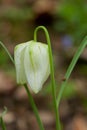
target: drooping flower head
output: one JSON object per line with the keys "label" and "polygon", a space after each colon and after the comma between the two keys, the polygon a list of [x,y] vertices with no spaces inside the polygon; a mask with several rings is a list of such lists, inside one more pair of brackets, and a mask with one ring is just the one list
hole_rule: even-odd
{"label": "drooping flower head", "polygon": [[36,93],[39,92],[42,87],[44,83],[47,79],[50,73],[50,67],[49,58],[48,45],[41,43],[42,42],[28,41],[30,42],[23,43],[16,46],[14,52],[14,56],[16,71],[17,83],[22,84],[26,84],[26,83],[30,85],[31,89]]}

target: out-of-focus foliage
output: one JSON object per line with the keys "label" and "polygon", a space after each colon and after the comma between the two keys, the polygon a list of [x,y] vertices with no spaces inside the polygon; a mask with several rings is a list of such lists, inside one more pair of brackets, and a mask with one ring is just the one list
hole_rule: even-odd
{"label": "out-of-focus foliage", "polygon": [[13,23],[14,22],[15,23],[16,21],[16,23],[25,21],[30,19],[34,16],[33,15],[31,8],[25,8],[21,9],[19,8],[11,7],[6,9],[1,11],[0,14],[0,18],[1,20],[5,19],[3,20],[8,20],[8,21]]}
{"label": "out-of-focus foliage", "polygon": [[32,33],[33,32],[32,28],[33,24],[32,19],[34,18],[34,14],[32,10],[32,6],[29,6],[32,4],[28,3],[27,4],[27,0],[18,1],[14,1],[14,0],[13,1],[9,0],[6,1],[2,0],[0,6],[0,40],[5,43],[8,44],[13,44],[13,47],[16,43],[20,43],[24,41],[29,41],[27,40],[31,39]]}
{"label": "out-of-focus foliage", "polygon": [[[76,89],[74,88],[76,87],[75,82],[70,80],[67,84],[65,91],[64,89],[63,98],[66,99],[67,99],[76,95],[77,93]],[[51,88],[51,84],[50,83],[46,85],[43,89],[42,94],[45,95],[49,95],[47,94],[51,95],[52,93]],[[60,86],[57,82],[56,87],[59,93]]]}
{"label": "out-of-focus foliage", "polygon": [[[20,42],[21,41],[28,40],[32,35],[33,34],[29,33],[31,28],[35,26],[35,19],[37,22],[36,18],[38,17],[39,20],[38,21],[42,19],[45,26],[48,19],[49,20],[51,24],[47,25],[54,28],[54,31],[58,32],[60,35],[65,34],[69,34],[75,41],[76,43],[76,39],[78,42],[86,35],[87,31],[87,4],[86,0],[65,0],[59,1],[55,0],[56,2],[57,3],[53,5],[54,7],[52,8],[51,4],[48,4],[49,6],[45,3],[52,3],[51,1],[49,2],[48,1],[44,2],[42,0],[42,5],[40,0],[34,1],[36,0],[22,0],[16,1],[18,0],[12,2],[11,0],[7,1],[1,2],[0,7],[0,34],[1,32],[0,39],[2,40],[8,36],[9,36],[10,39],[6,39],[9,41],[10,40],[12,42],[16,41]],[[42,9],[42,11],[37,11],[39,7],[37,6],[41,5]],[[3,31],[4,33],[8,32],[8,34],[3,34]],[[22,35],[22,39],[18,38]],[[8,6],[5,5],[8,4]],[[49,19],[46,18],[49,17]],[[48,11],[47,8],[47,7],[48,7]],[[40,18],[39,16],[40,14]],[[5,4],[2,4],[3,3]],[[4,27],[4,30],[3,29]]]}
{"label": "out-of-focus foliage", "polygon": [[58,17],[60,18],[54,22],[54,28],[57,30],[55,31],[59,31],[63,33],[68,33],[72,35],[75,40],[78,39],[76,40],[80,39],[79,40],[86,35],[87,31],[87,1],[83,0],[61,0],[63,1],[59,3],[61,4],[58,6],[57,12],[56,12]]}

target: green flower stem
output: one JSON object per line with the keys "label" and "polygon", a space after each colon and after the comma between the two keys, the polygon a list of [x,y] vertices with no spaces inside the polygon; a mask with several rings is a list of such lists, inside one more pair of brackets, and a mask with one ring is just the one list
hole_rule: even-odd
{"label": "green flower stem", "polygon": [[7,108],[5,106],[3,113],[1,113],[0,118],[0,122],[2,129],[2,130],[6,130],[5,124],[3,120],[3,116],[6,114],[7,110]]}
{"label": "green flower stem", "polygon": [[59,108],[59,104],[63,93],[66,86],[68,80],[71,74],[71,73],[73,70],[79,58],[82,53],[84,48],[86,47],[87,43],[87,35],[83,40],[77,51],[74,56],[68,68],[64,78],[65,78],[65,82],[64,80],[61,85],[60,90],[57,97],[57,105]]}
{"label": "green flower stem", "polygon": [[32,96],[29,90],[27,85],[25,84],[24,86],[26,90],[29,100],[29,104],[30,103],[32,107],[37,120],[38,124],[40,128],[40,130],[44,130],[44,128],[40,118],[38,112],[37,108],[35,104]]}
{"label": "green flower stem", "polygon": [[51,44],[49,34],[47,30],[44,26],[39,26],[35,29],[34,34],[34,40],[37,41],[37,32],[38,30],[43,29],[45,33],[48,45],[49,52],[50,66],[51,75],[52,89],[53,100],[55,112],[56,118],[56,130],[61,130],[60,125],[59,117],[57,105],[56,98],[56,88],[55,84],[54,71],[53,59],[52,55]]}
{"label": "green flower stem", "polygon": [[5,124],[2,117],[0,117],[0,122],[2,129],[2,130],[6,130]]}
{"label": "green flower stem", "polygon": [[0,45],[4,48],[11,60],[14,65],[14,61],[11,55],[3,43],[0,41]]}

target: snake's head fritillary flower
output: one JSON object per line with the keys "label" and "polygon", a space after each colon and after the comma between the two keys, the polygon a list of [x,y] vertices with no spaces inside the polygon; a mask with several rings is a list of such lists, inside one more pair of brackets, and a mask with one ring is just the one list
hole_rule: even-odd
{"label": "snake's head fritillary flower", "polygon": [[16,46],[14,52],[14,56],[16,71],[17,83],[22,84],[29,84],[32,90],[36,93],[38,93],[41,89],[44,83],[47,79],[50,73],[50,65],[49,58],[48,45],[41,43],[42,42],[28,41],[30,42],[23,43]]}

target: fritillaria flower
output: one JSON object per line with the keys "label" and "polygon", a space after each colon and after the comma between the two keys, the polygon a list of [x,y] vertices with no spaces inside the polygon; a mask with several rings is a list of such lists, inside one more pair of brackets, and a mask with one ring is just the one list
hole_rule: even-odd
{"label": "fritillaria flower", "polygon": [[49,58],[48,45],[41,43],[42,42],[28,41],[30,42],[23,43],[16,46],[14,52],[14,58],[16,70],[17,83],[22,84],[29,84],[32,90],[36,93],[40,91],[44,83],[47,79],[50,73],[50,67]]}

